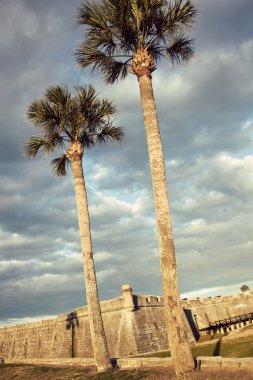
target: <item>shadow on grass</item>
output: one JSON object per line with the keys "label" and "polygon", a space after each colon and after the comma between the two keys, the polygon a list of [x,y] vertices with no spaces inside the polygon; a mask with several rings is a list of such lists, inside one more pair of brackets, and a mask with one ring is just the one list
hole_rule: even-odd
{"label": "shadow on grass", "polygon": [[221,344],[222,338],[220,338],[217,342],[214,348],[213,355],[211,356],[220,356]]}

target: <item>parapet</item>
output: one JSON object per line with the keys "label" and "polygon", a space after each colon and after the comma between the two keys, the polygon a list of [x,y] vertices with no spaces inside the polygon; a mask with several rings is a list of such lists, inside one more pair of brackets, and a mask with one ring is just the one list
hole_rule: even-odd
{"label": "parapet", "polygon": [[137,296],[137,299],[138,307],[153,307],[162,306],[164,305],[163,298],[164,297],[151,295],[147,295],[145,296]]}
{"label": "parapet", "polygon": [[253,300],[253,292],[251,291],[252,292],[237,293],[239,294],[220,296],[220,295],[212,297],[208,297],[192,299],[183,299],[182,302],[183,307],[187,307],[193,306],[191,307],[197,306],[204,305],[202,306],[208,305],[219,304],[223,304],[229,302],[239,302],[237,301],[248,299]]}

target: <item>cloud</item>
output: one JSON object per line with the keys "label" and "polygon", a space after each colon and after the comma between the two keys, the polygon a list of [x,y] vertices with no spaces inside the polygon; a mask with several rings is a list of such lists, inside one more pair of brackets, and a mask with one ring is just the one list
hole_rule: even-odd
{"label": "cloud", "polygon": [[[33,161],[26,160],[22,152],[25,139],[35,132],[26,119],[27,105],[35,98],[40,97],[47,85],[65,83],[69,86],[92,83],[102,96],[113,99],[119,111],[114,123],[125,129],[125,140],[119,144],[110,144],[85,151],[83,162],[92,230],[93,248],[101,300],[119,296],[122,283],[130,283],[136,294],[161,294],[161,279],[157,246],[155,214],[145,132],[137,79],[132,75],[112,86],[103,84],[101,74],[80,71],[74,61],[74,50],[82,36],[82,28],[76,28],[74,19],[79,0],[64,2],[57,0],[36,1],[32,0],[9,1],[2,0],[0,16],[0,111],[1,115],[0,184],[0,260],[1,302],[0,321],[15,321],[67,312],[85,303],[82,260],[75,199],[71,173],[65,179],[57,179],[52,176],[48,158],[41,157]],[[196,28],[191,33],[195,39],[196,55],[190,63],[174,68],[164,62],[159,62],[158,68],[153,74],[153,84],[159,117],[166,168],[181,291],[193,295],[234,290],[241,283],[250,281],[252,262],[252,197],[253,177],[252,138],[253,116],[252,105],[253,91],[252,68],[253,48],[251,10],[252,1],[221,0],[217,3],[210,0],[194,0],[199,13]]]}

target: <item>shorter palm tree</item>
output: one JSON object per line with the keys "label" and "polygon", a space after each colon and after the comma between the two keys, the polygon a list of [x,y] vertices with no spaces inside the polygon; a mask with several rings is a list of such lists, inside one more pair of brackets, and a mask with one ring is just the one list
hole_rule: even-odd
{"label": "shorter palm tree", "polygon": [[91,335],[95,360],[99,371],[110,369],[111,365],[103,324],[98,296],[96,277],[93,256],[89,216],[86,190],[83,172],[82,160],[84,152],[98,143],[104,143],[108,141],[115,142],[121,141],[123,134],[121,128],[113,126],[112,120],[117,108],[107,99],[100,100],[93,86],[81,87],[75,87],[74,96],[65,86],[52,86],[46,90],[43,97],[32,102],[28,108],[27,117],[40,132],[40,136],[32,136],[26,140],[24,150],[27,157],[34,158],[39,151],[47,155],[63,149],[63,154],[51,161],[53,172],[56,176],[65,176],[69,165],[72,170],[76,199],[82,251],[85,283]]}

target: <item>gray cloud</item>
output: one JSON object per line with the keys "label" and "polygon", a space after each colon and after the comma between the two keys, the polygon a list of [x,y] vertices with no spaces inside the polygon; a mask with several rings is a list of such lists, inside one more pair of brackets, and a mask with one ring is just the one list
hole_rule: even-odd
{"label": "gray cloud", "polygon": [[236,0],[224,0],[217,2],[211,1],[193,0],[194,3],[198,11],[198,18],[196,27],[197,35],[196,48],[202,49],[221,48],[222,50],[227,47],[233,46],[237,46],[243,43],[244,41],[252,39],[253,28],[251,20],[251,16],[253,8],[251,0],[243,0],[239,2]]}
{"label": "gray cloud", "polygon": [[[115,123],[124,128],[126,135],[122,144],[104,146],[85,152],[84,169],[89,201],[94,253],[101,299],[118,296],[122,283],[130,283],[137,294],[161,294],[161,282],[157,247],[155,217],[144,128],[137,81],[133,75],[113,86],[104,85],[100,74],[79,71],[72,55],[82,33],[81,28],[76,28],[74,18],[79,1],[46,0],[42,2],[29,0],[12,1],[2,0],[0,6],[0,121],[1,137],[0,146],[0,264],[1,302],[0,320],[56,314],[68,311],[85,303],[80,243],[71,173],[67,178],[59,180],[52,176],[48,158],[42,157],[33,161],[25,160],[22,151],[25,138],[34,133],[25,116],[27,105],[50,84],[65,83],[70,86],[92,82],[101,95],[113,99],[119,110]],[[231,289],[232,285],[248,281],[252,276],[252,193],[253,82],[251,72],[253,54],[252,1],[221,0],[217,3],[210,0],[195,1],[199,14],[196,28],[192,32],[196,40],[196,54],[191,63],[173,69],[164,61],[152,75],[159,117],[165,158],[181,288],[182,292],[188,292],[217,287]]]}

